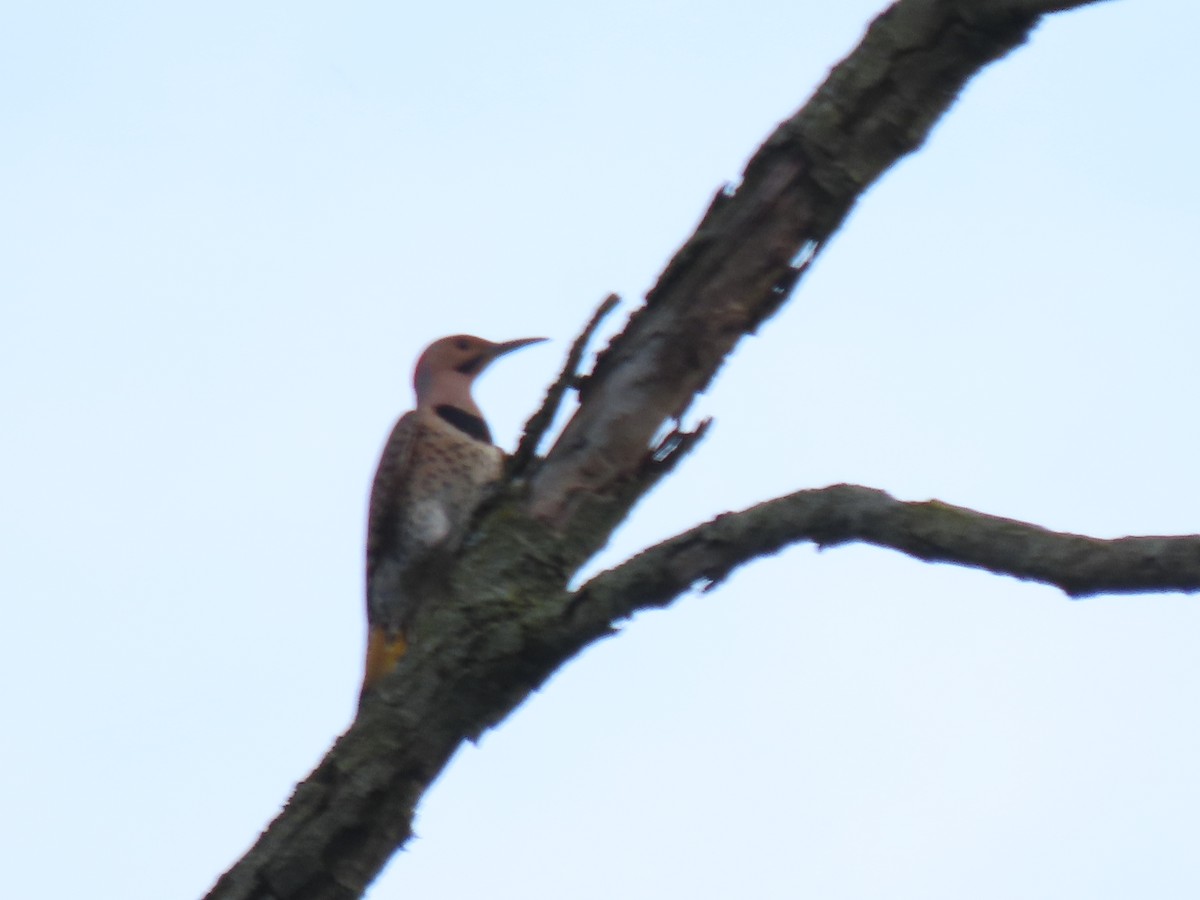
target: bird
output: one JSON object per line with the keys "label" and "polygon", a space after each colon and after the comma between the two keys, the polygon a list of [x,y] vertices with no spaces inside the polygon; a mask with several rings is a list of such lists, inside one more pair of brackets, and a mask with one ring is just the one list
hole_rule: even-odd
{"label": "bird", "polygon": [[377,681],[393,669],[408,648],[408,631],[417,610],[430,593],[435,592],[440,565],[453,548],[491,484],[501,477],[505,455],[493,442],[490,430],[471,394],[472,383],[495,359],[546,338],[525,338],[498,343],[462,333],[436,340],[421,353],[412,375],[417,407],[399,418],[385,444],[372,485],[369,504],[366,549],[366,598],[368,637],[360,704]]}

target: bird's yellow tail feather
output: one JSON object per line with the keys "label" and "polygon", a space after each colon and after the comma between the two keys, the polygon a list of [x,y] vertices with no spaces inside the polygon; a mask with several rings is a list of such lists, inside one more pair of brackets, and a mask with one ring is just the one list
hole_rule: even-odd
{"label": "bird's yellow tail feather", "polygon": [[390,633],[386,628],[372,627],[369,632],[362,691],[364,695],[376,682],[394,669],[401,657],[405,654],[408,644],[402,632]]}

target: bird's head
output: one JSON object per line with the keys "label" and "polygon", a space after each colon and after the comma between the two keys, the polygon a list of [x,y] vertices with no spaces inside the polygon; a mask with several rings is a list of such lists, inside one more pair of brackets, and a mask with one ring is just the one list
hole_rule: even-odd
{"label": "bird's head", "polygon": [[478,410],[470,396],[470,388],[475,378],[497,358],[520,348],[546,340],[545,338],[528,338],[496,343],[471,335],[455,335],[437,340],[428,346],[420,356],[415,368],[413,380],[418,406],[432,406],[448,404],[478,415]]}

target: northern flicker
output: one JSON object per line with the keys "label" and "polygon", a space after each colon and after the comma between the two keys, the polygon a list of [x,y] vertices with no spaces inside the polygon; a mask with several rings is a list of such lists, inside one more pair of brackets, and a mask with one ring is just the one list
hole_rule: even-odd
{"label": "northern flicker", "polygon": [[369,506],[366,557],[366,596],[369,633],[362,694],[391,669],[408,648],[406,632],[421,601],[435,583],[443,552],[453,547],[490,484],[501,476],[504,453],[492,444],[490,431],[470,393],[473,381],[492,361],[505,354],[545,338],[531,338],[495,343],[465,334],[435,340],[419,357],[413,377],[417,406],[398,420],[386,444],[373,483]]}

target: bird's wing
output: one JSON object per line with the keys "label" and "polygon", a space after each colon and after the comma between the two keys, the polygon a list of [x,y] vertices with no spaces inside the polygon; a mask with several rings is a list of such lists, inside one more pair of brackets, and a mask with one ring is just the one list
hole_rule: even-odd
{"label": "bird's wing", "polygon": [[396,551],[397,534],[409,487],[409,476],[420,429],[416,411],[407,413],[397,421],[384,447],[373,483],[369,503],[366,548],[366,574],[369,594],[373,574],[384,553]]}

